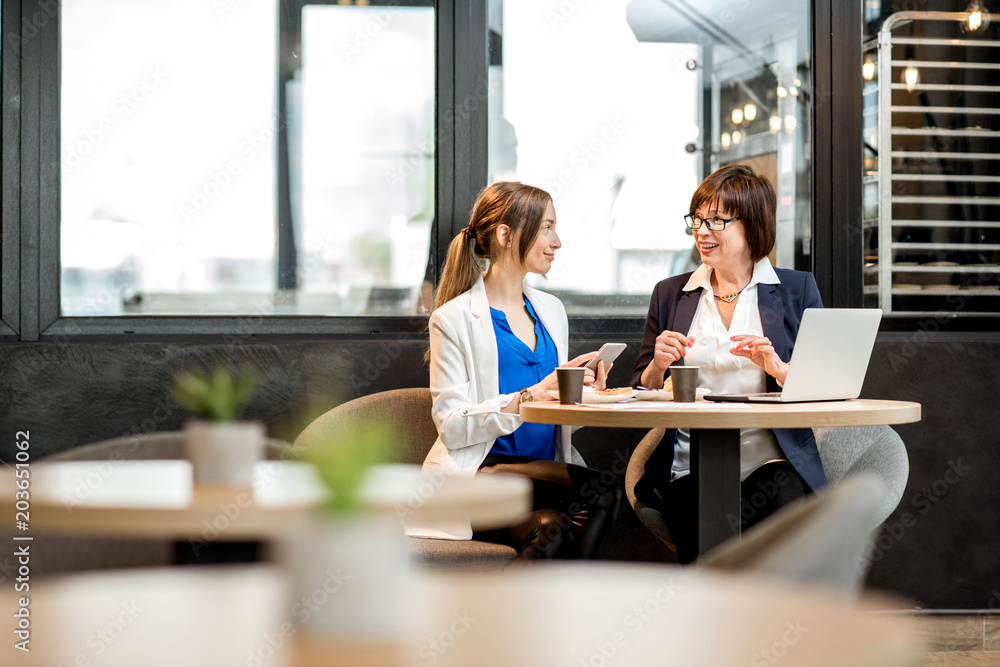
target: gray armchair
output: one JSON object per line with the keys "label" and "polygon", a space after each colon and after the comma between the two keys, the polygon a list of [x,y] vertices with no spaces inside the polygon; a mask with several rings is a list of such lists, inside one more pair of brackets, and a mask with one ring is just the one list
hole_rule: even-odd
{"label": "gray armchair", "polygon": [[[835,487],[846,480],[865,473],[877,479],[883,490],[880,504],[874,509],[877,526],[883,523],[897,506],[905,489],[909,468],[905,445],[897,433],[888,426],[859,426],[855,427],[827,427],[814,429],[819,452],[830,487]],[[645,468],[646,462],[662,438],[665,430],[660,428],[650,430],[633,451],[626,473],[626,494],[633,508],[643,525],[671,548],[675,549],[673,537],[658,511],[645,505],[635,497],[634,489]]]}
{"label": "gray armchair", "polygon": [[[325,413],[312,422],[295,440],[295,448],[307,448],[336,439],[353,430],[356,425],[378,421],[385,424],[401,437],[393,462],[421,464],[438,436],[431,414],[431,394],[428,388],[407,388],[382,392],[351,400]],[[503,567],[511,563],[517,555],[516,550],[509,546],[473,540],[465,541],[409,537],[410,543],[415,562],[432,567],[456,567],[474,569],[490,569]]]}

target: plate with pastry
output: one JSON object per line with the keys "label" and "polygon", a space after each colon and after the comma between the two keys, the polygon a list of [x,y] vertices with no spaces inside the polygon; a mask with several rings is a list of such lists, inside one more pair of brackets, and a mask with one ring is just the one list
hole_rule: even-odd
{"label": "plate with pastry", "polygon": [[632,398],[636,395],[637,391],[630,387],[621,387],[619,388],[609,388],[602,390],[597,390],[585,389],[582,396],[582,403],[587,404],[613,403]]}

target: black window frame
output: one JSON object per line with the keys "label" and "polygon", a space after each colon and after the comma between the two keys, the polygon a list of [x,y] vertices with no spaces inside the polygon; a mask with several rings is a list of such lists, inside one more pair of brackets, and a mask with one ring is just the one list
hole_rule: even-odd
{"label": "black window frame", "polygon": [[[345,338],[420,335],[426,328],[426,316],[116,316],[70,317],[60,315],[59,138],[59,4],[38,0],[2,0],[2,148],[3,208],[0,247],[0,340],[37,341],[255,339]],[[856,307],[862,306],[861,199],[861,55],[861,1],[813,0],[811,15],[815,90],[812,147],[813,270],[827,306]],[[487,177],[487,104],[481,97],[487,79],[489,51],[487,0],[437,0],[436,5],[436,96],[435,223],[431,235],[436,267],[440,270],[449,240],[466,224],[469,209]],[[575,338],[636,338],[641,335],[643,317],[572,316],[571,330]]]}

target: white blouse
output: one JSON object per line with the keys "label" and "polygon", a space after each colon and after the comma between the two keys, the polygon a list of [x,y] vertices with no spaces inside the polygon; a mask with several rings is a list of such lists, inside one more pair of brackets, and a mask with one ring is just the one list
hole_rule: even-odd
{"label": "white blouse", "polygon": [[[693,273],[682,291],[704,288],[687,336],[696,338],[693,346],[687,350],[684,360],[685,366],[699,366],[698,386],[710,388],[713,393],[754,393],[766,391],[766,372],[750,360],[730,353],[735,344],[729,337],[740,334],[763,335],[758,303],[757,285],[781,283],[766,256],[755,264],[752,277],[747,287],[740,293],[729,329],[724,326],[717,307],[711,283],[712,269],[703,264]],[[741,481],[746,479],[755,469],[767,462],[784,458],[770,429],[741,429]],[[671,478],[675,479],[690,473],[690,432],[686,429],[677,429]]]}

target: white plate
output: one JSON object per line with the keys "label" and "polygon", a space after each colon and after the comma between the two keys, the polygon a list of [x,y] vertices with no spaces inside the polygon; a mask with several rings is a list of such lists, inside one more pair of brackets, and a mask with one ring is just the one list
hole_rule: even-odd
{"label": "white plate", "polygon": [[[673,393],[669,391],[657,390],[639,390],[636,394],[637,400],[658,401],[673,401]],[[704,387],[697,387],[696,394],[697,397],[702,397],[711,393],[711,389]]]}
{"label": "white plate", "polygon": [[613,403],[622,401],[634,397],[638,393],[634,390],[630,393],[611,395],[602,395],[595,392],[583,392],[582,401],[585,404],[590,404]]}

